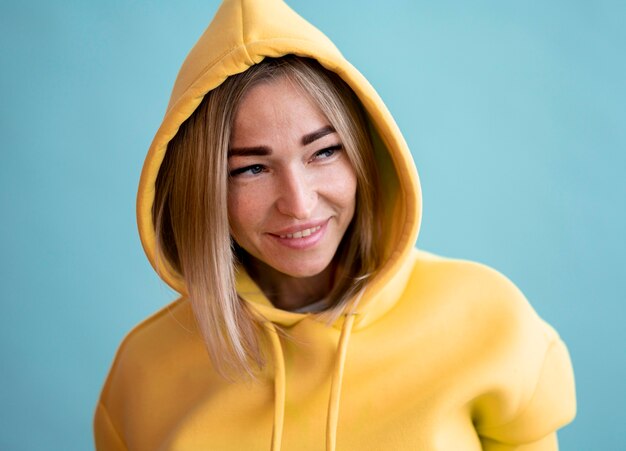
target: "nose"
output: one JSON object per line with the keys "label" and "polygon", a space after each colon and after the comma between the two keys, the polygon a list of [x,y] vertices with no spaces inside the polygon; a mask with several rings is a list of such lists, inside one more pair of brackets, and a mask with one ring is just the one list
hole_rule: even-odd
{"label": "nose", "polygon": [[277,188],[278,195],[276,203],[276,207],[280,213],[300,220],[309,219],[313,213],[317,200],[317,190],[312,179],[306,176],[305,171],[300,171],[295,168],[289,168],[280,176]]}

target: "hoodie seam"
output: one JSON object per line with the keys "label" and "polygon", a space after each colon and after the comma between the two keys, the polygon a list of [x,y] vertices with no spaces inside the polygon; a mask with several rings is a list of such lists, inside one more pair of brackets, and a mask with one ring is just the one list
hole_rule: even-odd
{"label": "hoodie seam", "polygon": [[243,49],[245,52],[247,60],[250,61],[252,60],[248,51],[245,36],[244,23],[244,6],[245,2],[241,2],[241,13],[240,17],[241,21],[241,40]]}
{"label": "hoodie seam", "polygon": [[122,444],[125,450],[128,450],[128,447],[126,443],[122,438],[118,430],[112,421],[107,409],[105,405],[102,401],[98,401],[98,408],[101,412],[106,422],[110,429],[114,434],[118,442]]}
{"label": "hoodie seam", "polygon": [[[200,80],[227,56],[232,53],[240,49],[244,51],[249,61],[254,64],[253,60],[248,50],[249,45],[286,41],[307,43],[311,44],[315,44],[313,41],[302,39],[287,37],[263,39],[246,42],[243,39],[243,29],[242,31],[242,42],[232,47],[222,53],[201,71],[199,76],[194,79],[183,91],[182,89],[183,94],[178,99],[175,104],[176,105],[185,98],[185,93],[188,93],[193,86]],[[216,89],[213,86],[211,89],[203,93],[202,97],[206,96],[211,90]],[[290,50],[284,53],[284,55],[291,54],[297,54]],[[227,78],[231,76],[236,74],[227,75]],[[268,57],[268,55],[261,55],[264,57]],[[164,144],[169,144],[170,140]]]}
{"label": "hoodie seam", "polygon": [[545,350],[540,368],[538,373],[538,377],[534,384],[532,392],[528,400],[513,418],[503,424],[481,428],[481,431],[492,431],[508,427],[523,417],[530,408],[536,396],[539,385],[551,351],[559,342],[560,338],[556,335],[549,343]]}
{"label": "hoodie seam", "polygon": [[[226,50],[222,53],[203,69],[199,75],[192,82],[188,84],[182,92],[182,96],[179,96],[174,106],[178,105],[180,102],[185,100],[185,94],[187,94],[199,80],[203,78],[209,72],[221,61],[228,55],[236,50],[240,47],[246,44],[238,44]],[[210,90],[202,94],[204,98]],[[167,145],[172,140],[170,139],[164,144]],[[173,107],[170,111],[174,109]]]}

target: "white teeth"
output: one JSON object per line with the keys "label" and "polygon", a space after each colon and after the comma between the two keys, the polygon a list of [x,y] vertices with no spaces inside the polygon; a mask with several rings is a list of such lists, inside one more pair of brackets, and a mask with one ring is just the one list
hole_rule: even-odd
{"label": "white teeth", "polygon": [[315,227],[306,229],[290,234],[280,235],[280,238],[286,238],[290,239],[295,238],[300,238],[307,237],[321,229],[321,226],[317,226]]}

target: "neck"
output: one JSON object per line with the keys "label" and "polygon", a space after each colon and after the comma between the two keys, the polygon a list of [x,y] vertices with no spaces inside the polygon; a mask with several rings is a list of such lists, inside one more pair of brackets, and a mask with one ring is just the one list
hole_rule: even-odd
{"label": "neck", "polygon": [[333,267],[332,263],[319,274],[309,277],[293,277],[280,272],[247,254],[243,260],[244,266],[251,276],[275,307],[289,311],[296,310],[325,298],[331,290],[333,283]]}

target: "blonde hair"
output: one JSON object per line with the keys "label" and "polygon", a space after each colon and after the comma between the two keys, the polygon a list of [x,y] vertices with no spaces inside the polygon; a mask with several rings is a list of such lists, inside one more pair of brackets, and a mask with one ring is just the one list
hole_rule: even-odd
{"label": "blonde hair", "polygon": [[259,344],[262,320],[236,294],[235,273],[238,262],[236,246],[230,235],[226,206],[228,184],[227,155],[234,116],[244,95],[257,84],[285,77],[316,103],[339,135],[357,178],[356,208],[354,217],[337,251],[335,283],[328,297],[333,304],[325,313],[327,321],[332,322],[340,316],[349,302],[379,267],[380,254],[378,248],[380,210],[377,199],[377,179],[372,144],[364,111],[354,93],[339,76],[325,69],[317,61],[289,55],[281,58],[267,58],[244,72],[227,78],[222,84],[207,94],[194,112],[181,126],[177,134],[170,142],[156,181],[153,215],[157,239],[157,255],[183,276],[195,317],[215,367],[223,375],[246,373],[253,375],[255,369],[263,367],[265,361]]}

